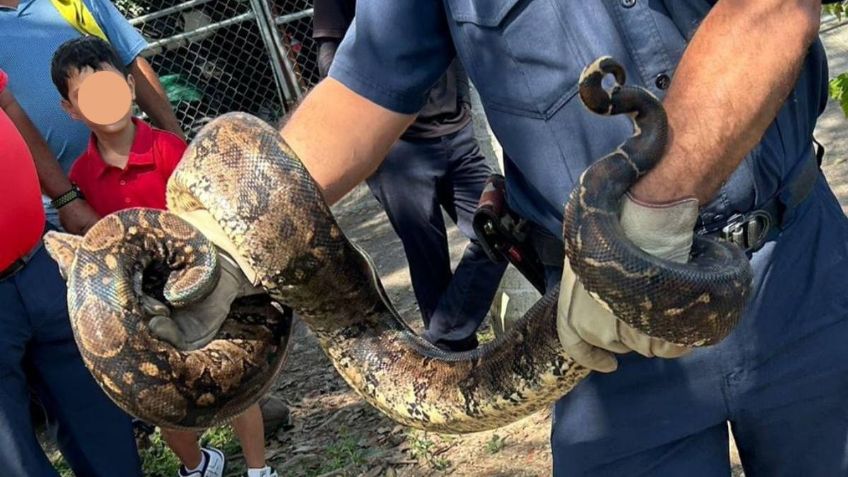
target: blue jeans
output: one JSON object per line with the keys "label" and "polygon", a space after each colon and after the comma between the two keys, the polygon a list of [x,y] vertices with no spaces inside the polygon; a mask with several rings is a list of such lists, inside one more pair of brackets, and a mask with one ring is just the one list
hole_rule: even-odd
{"label": "blue jeans", "polygon": [[[472,225],[472,219],[486,181],[492,171],[474,139],[472,123],[465,127],[456,133],[433,139],[399,140],[376,172],[367,181],[372,192],[383,207],[403,245],[409,265],[412,284],[426,329],[425,338],[434,343],[463,341],[473,336],[487,314],[507,264],[491,262],[477,241]],[[456,269],[452,272],[442,208],[470,241]]]}
{"label": "blue jeans", "polygon": [[[555,405],[552,438],[554,474],[558,476],[710,476],[730,475],[727,422],[733,433],[747,477],[848,475],[848,361],[844,355],[848,338],[848,221],[821,176],[809,200],[801,205],[797,218],[776,241],[770,242],[751,258],[755,276],[752,296],[742,320],[728,338],[714,346],[702,348],[681,359],[648,359],[635,354],[619,355],[619,369],[611,374],[593,373]],[[559,280],[558,273],[551,271],[549,278]]]}
{"label": "blue jeans", "polygon": [[0,282],[0,387],[0,475],[11,477],[58,476],[36,440],[29,412],[29,395],[32,390],[44,405],[60,449],[66,460],[77,476],[141,476],[140,462],[129,417],[113,404],[98,386],[85,366],[75,343],[67,312],[66,288],[56,264],[42,247],[25,267],[16,274]]}

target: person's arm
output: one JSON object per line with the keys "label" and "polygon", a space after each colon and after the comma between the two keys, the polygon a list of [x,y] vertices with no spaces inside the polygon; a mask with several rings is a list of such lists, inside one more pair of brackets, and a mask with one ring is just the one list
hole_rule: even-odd
{"label": "person's arm", "polygon": [[702,204],[707,203],[746,155],[759,141],[793,88],[805,56],[818,32],[822,2],[818,0],[720,0],[705,18],[687,49],[675,73],[672,85],[664,101],[669,120],[671,134],[669,147],[663,160],[632,188],[633,195],[646,202],[662,203],[693,195]]}
{"label": "person's arm", "polygon": [[[328,77],[314,88],[283,126],[280,134],[306,167],[329,205],[337,201],[376,170],[390,148],[412,121],[425,102],[427,91],[444,72],[455,54],[452,46],[442,4],[427,0],[398,2],[394,0],[374,0],[357,4],[358,16],[339,48]],[[240,286],[253,284],[250,276],[241,276],[237,280],[225,281],[202,302],[175,311],[172,316],[163,316],[150,321],[153,334],[181,348],[202,346],[220,325],[233,298],[246,290]],[[209,214],[180,214],[225,251],[235,248]],[[243,274],[253,275],[250,270],[242,269]]]}
{"label": "person's arm", "polygon": [[[756,2],[743,0],[720,0],[705,18],[683,56],[664,104],[669,119],[670,143],[666,153],[658,165],[632,187],[621,213],[622,225],[628,238],[645,251],[661,258],[685,262],[690,252],[699,204],[707,203],[764,134],[792,89],[807,51],[817,34],[821,7],[820,0],[764,0]],[[687,348],[644,335],[626,326],[611,313],[601,307],[586,292],[565,259],[558,313],[558,333],[564,350],[582,365],[598,371],[611,372],[618,366],[614,354],[635,351],[645,356],[678,357],[687,353]]]}
{"label": "person's arm", "polygon": [[[71,184],[46,142],[9,90],[5,89],[0,94],[0,107],[5,111],[24,139],[32,154],[42,190],[50,199],[55,199],[71,189]],[[77,199],[58,209],[60,221],[67,232],[75,234],[83,234],[99,220],[99,216],[85,200]]]}
{"label": "person's arm", "polygon": [[129,65],[129,71],[135,80],[136,101],[140,107],[150,118],[153,124],[161,129],[170,131],[185,139],[184,133],[174,113],[165,91],[159,80],[157,75],[147,60],[139,56]]}
{"label": "person's arm", "polygon": [[328,204],[333,204],[373,173],[385,157],[390,148],[412,122],[416,116],[396,113],[382,107],[359,95],[331,77],[321,82],[305,99],[282,129],[283,138],[299,157],[320,188]]}

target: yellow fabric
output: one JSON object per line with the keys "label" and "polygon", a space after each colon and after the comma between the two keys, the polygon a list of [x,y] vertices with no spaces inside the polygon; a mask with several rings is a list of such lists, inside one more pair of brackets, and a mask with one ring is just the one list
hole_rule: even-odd
{"label": "yellow fabric", "polygon": [[95,36],[103,40],[108,42],[108,39],[101,29],[91,13],[82,0],[50,0],[59,13],[71,26],[84,35]]}

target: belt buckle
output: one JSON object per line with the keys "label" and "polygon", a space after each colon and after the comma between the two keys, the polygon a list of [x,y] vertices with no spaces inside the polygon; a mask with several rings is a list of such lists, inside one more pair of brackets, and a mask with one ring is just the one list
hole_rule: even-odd
{"label": "belt buckle", "polygon": [[727,224],[721,230],[721,237],[726,240],[740,247],[747,253],[752,253],[760,249],[765,242],[769,231],[773,223],[773,219],[766,211],[760,210],[757,210],[746,213],[741,213],[733,215],[728,219]]}

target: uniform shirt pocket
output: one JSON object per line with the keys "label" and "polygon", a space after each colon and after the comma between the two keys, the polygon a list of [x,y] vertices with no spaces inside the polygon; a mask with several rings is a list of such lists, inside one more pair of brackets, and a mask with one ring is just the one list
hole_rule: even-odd
{"label": "uniform shirt pocket", "polygon": [[576,94],[578,78],[582,70],[592,59],[579,54],[564,19],[568,8],[555,0],[445,0],[449,10],[449,21],[460,58],[484,98],[487,107],[509,113],[544,119],[548,119]]}

